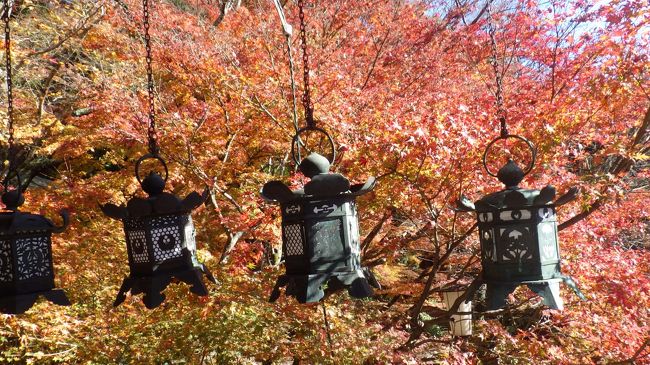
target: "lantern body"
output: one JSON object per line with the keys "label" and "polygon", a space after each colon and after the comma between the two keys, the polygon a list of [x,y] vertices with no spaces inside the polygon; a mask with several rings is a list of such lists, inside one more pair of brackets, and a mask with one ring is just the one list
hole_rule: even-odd
{"label": "lantern body", "polygon": [[354,196],[323,200],[299,199],[281,204],[282,215],[283,249],[285,260],[287,274],[317,274],[335,271],[353,271],[361,269],[359,254],[359,232],[356,206]]}
{"label": "lantern body", "polygon": [[[55,288],[52,254],[51,235],[53,231],[62,231],[65,227],[56,227],[46,218],[40,215],[24,213],[15,211],[0,213],[0,312],[14,314],[23,313],[30,308],[41,295],[53,303],[61,305],[70,305],[69,301],[62,290]],[[67,225],[67,215],[63,219]]]}
{"label": "lantern body", "polygon": [[130,270],[132,275],[146,276],[158,273],[191,269],[199,266],[196,251],[195,231],[190,214],[163,215],[125,218],[123,222],[127,246]]}
{"label": "lantern body", "polygon": [[[269,182],[263,187],[262,196],[268,201],[280,204],[282,219],[282,235],[283,255],[285,262],[286,274],[279,278],[269,300],[276,301],[280,294],[280,288],[286,287],[285,293],[296,298],[300,303],[317,302],[324,296],[323,285],[333,290],[347,286],[350,295],[357,298],[362,298],[374,295],[370,285],[379,286],[370,271],[361,266],[360,253],[360,238],[358,220],[355,200],[357,196],[364,194],[374,188],[375,180],[371,178],[364,184],[350,185],[346,178],[338,174],[329,174],[325,168],[313,168],[314,164],[311,169],[317,171],[310,175],[312,180],[306,184],[304,190],[291,191],[287,186],[278,181]],[[303,160],[302,167],[310,159],[323,158],[313,154]]]}
{"label": "lantern body", "polygon": [[527,284],[529,288],[542,296],[546,305],[554,309],[563,309],[563,302],[559,294],[558,282],[564,280],[560,268],[560,256],[555,209],[554,204],[544,205],[512,206],[502,209],[482,210],[477,207],[477,216],[481,247],[482,276],[488,286],[487,296],[489,309],[501,308],[505,303],[505,297],[521,284]]}
{"label": "lantern body", "polygon": [[[183,201],[170,193],[155,191],[146,199],[136,197],[131,199],[125,207],[108,204],[101,207],[104,213],[110,217],[122,220],[127,248],[130,274],[125,278],[113,306],[121,305],[129,291],[133,294],[144,294],[143,301],[147,308],[155,308],[163,302],[165,297],[162,292],[174,279],[190,285],[190,291],[201,296],[208,295],[208,291],[202,279],[204,274],[211,282],[216,282],[210,271],[197,259],[195,231],[190,212],[204,202],[207,194],[202,196],[195,192],[190,194]],[[143,187],[147,183],[146,178]]]}
{"label": "lantern body", "polygon": [[506,282],[519,281],[531,281],[557,278],[561,275],[560,270],[560,257],[557,233],[557,224],[554,204],[543,206],[534,206],[512,207],[482,211],[477,209],[477,215],[482,254],[483,276],[485,280]]}

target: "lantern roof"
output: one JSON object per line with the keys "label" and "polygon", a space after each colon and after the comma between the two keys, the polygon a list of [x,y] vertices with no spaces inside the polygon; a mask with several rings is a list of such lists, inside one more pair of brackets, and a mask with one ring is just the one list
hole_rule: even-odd
{"label": "lantern roof", "polygon": [[152,172],[143,181],[141,185],[143,189],[149,196],[146,198],[134,197],[129,200],[126,205],[119,206],[109,203],[104,205],[100,205],[101,210],[108,216],[115,219],[120,219],[140,217],[152,215],[174,214],[181,213],[188,213],[200,206],[207,199],[209,192],[207,189],[201,195],[194,191],[182,199],[173,194],[163,191],[165,186],[165,181],[159,174]]}
{"label": "lantern roof", "polygon": [[42,231],[62,232],[67,224],[67,213],[63,212],[64,225],[61,227],[56,226],[51,220],[42,215],[36,214],[26,213],[18,211],[13,211],[9,212],[0,212],[0,235],[9,235],[19,233]]}
{"label": "lantern roof", "polygon": [[540,190],[534,189],[525,189],[518,186],[525,175],[522,170],[514,161],[510,160],[499,171],[497,175],[498,179],[507,187],[503,190],[486,195],[474,203],[473,203],[463,196],[457,203],[459,210],[468,211],[489,211],[497,209],[513,209],[527,207],[549,205],[561,205],[575,198],[578,191],[576,188],[572,188],[565,194],[554,201],[556,194],[556,190],[553,186],[548,185]]}
{"label": "lantern roof", "polygon": [[330,164],[326,157],[316,153],[312,153],[304,159],[303,159],[299,166],[299,170],[306,176],[310,178],[309,182],[305,184],[304,189],[291,190],[287,185],[280,181],[271,181],[265,184],[261,192],[262,197],[268,201],[283,203],[295,200],[309,200],[323,198],[348,197],[360,196],[374,189],[376,182],[375,177],[369,177],[365,183],[355,184],[350,184],[349,180],[341,174],[329,172]]}
{"label": "lantern roof", "polygon": [[523,189],[518,186],[525,175],[524,171],[511,159],[497,173],[498,179],[507,187],[503,190],[489,194],[478,200],[475,204],[475,209],[479,211],[507,208],[519,208],[529,206],[535,206],[551,204],[556,194],[555,188],[549,185],[541,190],[531,189]]}

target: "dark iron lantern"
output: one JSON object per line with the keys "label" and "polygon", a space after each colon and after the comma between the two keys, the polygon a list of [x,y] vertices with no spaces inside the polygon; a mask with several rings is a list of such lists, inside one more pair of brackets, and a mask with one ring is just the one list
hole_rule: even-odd
{"label": "dark iron lantern", "polygon": [[[350,185],[348,179],[339,174],[329,173],[330,161],[320,154],[312,153],[299,163],[299,170],[310,179],[303,189],[292,191],[281,181],[271,181],[263,186],[262,195],[266,200],[280,205],[282,217],[282,230],[283,252],[286,274],[279,277],[270,297],[272,303],[280,297],[280,288],[286,287],[285,294],[294,297],[301,303],[318,302],[324,295],[323,285],[332,290],[348,286],[349,295],[358,298],[373,296],[371,285],[379,286],[369,270],[362,268],[360,260],[360,236],[355,198],[374,189],[376,181],[374,177],[370,177],[365,184]],[[334,149],[332,140],[324,130],[313,127],[302,129],[294,138],[294,147],[301,132],[312,129],[326,134],[332,147],[331,159],[334,160]],[[296,157],[292,148],[293,161],[298,162]]]}
{"label": "dark iron lantern", "polygon": [[[162,291],[175,279],[191,285],[190,291],[201,296],[208,295],[208,290],[201,278],[205,274],[209,280],[216,283],[215,279],[206,267],[198,261],[196,250],[195,231],[191,216],[191,211],[203,204],[208,196],[207,190],[201,195],[194,191],[182,200],[170,193],[164,192],[168,171],[165,161],[158,156],[145,155],[136,162],[136,176],[142,188],[149,196],[145,198],[134,197],[128,201],[126,206],[117,206],[109,203],[100,207],[106,216],[123,221],[130,269],[130,275],[125,278],[113,306],[121,304],[130,290],[133,295],[144,293],[143,301],[148,309],[155,308],[163,302],[165,297]],[[141,163],[148,159],[158,160],[164,168],[165,178],[155,172],[150,172],[146,178],[141,179],[139,171]]]}
{"label": "dark iron lantern", "polygon": [[51,237],[52,233],[59,233],[64,231],[69,222],[68,212],[64,211],[60,213],[63,219],[63,226],[56,226],[48,219],[42,215],[26,213],[18,211],[18,207],[24,203],[24,197],[20,189],[9,191],[5,182],[5,192],[2,196],[2,201],[5,206],[5,211],[0,213],[0,312],[11,314],[21,314],[28,310],[41,295],[51,302],[60,305],[71,305],[63,290],[55,288]]}
{"label": "dark iron lantern", "polygon": [[[554,201],[556,194],[555,188],[549,185],[541,190],[520,189],[519,184],[534,166],[537,151],[530,141],[522,137],[514,135],[506,135],[496,139],[489,144],[483,156],[483,163],[488,174],[497,178],[507,187],[503,190],[490,194],[473,203],[463,196],[458,203],[460,210],[476,212],[480,239],[482,271],[481,276],[469,288],[467,298],[471,298],[474,291],[483,283],[487,284],[487,305],[490,310],[504,307],[507,296],[514,291],[517,286],[526,285],[544,299],[544,304],[554,309],[563,309],[563,302],[559,294],[559,283],[564,282],[571,287],[580,298],[585,299],[571,278],[562,274],[560,270],[560,255],[556,214],[556,208],[576,198],[577,189],[573,188],[566,194]],[[515,138],[525,142],[531,151],[531,161],[524,172],[512,159],[495,174],[488,169],[486,162],[488,152],[495,142],[509,138]]]}

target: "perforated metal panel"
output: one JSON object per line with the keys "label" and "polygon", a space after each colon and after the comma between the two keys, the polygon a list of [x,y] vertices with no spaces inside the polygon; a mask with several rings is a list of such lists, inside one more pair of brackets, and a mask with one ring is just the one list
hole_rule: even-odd
{"label": "perforated metal panel", "polygon": [[158,262],[176,258],[182,257],[181,247],[182,237],[181,228],[178,223],[178,216],[172,215],[153,218],[151,222],[152,227],[151,232],[154,254],[154,259]]}
{"label": "perforated metal panel", "polygon": [[146,234],[144,230],[134,230],[132,231],[127,231],[126,233],[127,241],[131,248],[132,256],[134,263],[145,263],[149,261],[146,239]]}
{"label": "perforated metal panel", "polygon": [[497,262],[496,246],[494,240],[493,233],[493,229],[482,229],[479,231],[481,236],[482,256],[483,260],[489,260],[493,262]]}
{"label": "perforated metal panel", "polygon": [[297,256],[304,255],[304,243],[302,229],[301,225],[297,224],[292,224],[284,227],[284,231],[285,253],[288,256]]}
{"label": "perforated metal panel", "polygon": [[536,241],[532,240],[530,229],[526,227],[519,226],[515,228],[500,228],[500,243],[502,246],[502,253],[501,257],[502,261],[514,261],[519,262],[533,259],[533,252],[530,246]]}
{"label": "perforated metal panel", "polygon": [[13,269],[11,249],[11,241],[5,240],[0,240],[0,282],[10,282],[14,280],[13,273]]}
{"label": "perforated metal panel", "polygon": [[34,236],[32,237],[22,238],[16,239],[15,244],[16,248],[17,268],[18,279],[23,280],[42,277],[52,276],[49,252],[49,236]]}

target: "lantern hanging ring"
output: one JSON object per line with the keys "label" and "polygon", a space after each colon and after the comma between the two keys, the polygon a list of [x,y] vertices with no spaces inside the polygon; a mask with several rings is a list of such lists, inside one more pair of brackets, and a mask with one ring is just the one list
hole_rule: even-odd
{"label": "lantern hanging ring", "polygon": [[492,148],[495,143],[501,140],[512,139],[516,139],[525,143],[528,147],[530,151],[531,155],[531,159],[524,171],[524,176],[528,175],[535,165],[537,156],[537,150],[534,144],[529,140],[524,137],[517,135],[509,134],[505,134],[507,135],[502,135],[490,142],[486,148],[482,158],[483,167],[489,175],[493,177],[497,177],[497,174],[490,170],[487,164],[487,157],[491,148]]}
{"label": "lantern hanging ring", "polygon": [[325,135],[326,138],[331,149],[331,153],[325,156],[330,162],[330,163],[334,163],[336,156],[336,150],[334,141],[330,134],[325,130],[321,128],[314,126],[309,126],[299,129],[292,140],[291,150],[291,154],[292,158],[297,165],[301,164],[300,163],[300,156],[295,153],[301,147],[295,147],[301,143],[300,136],[304,133],[310,131],[315,131]]}
{"label": "lantern hanging ring", "polygon": [[167,165],[165,161],[158,155],[150,154],[146,154],[138,159],[135,165],[135,174],[138,181],[141,185],[143,183],[143,179],[141,178],[140,171],[140,166],[144,161],[152,159],[157,160],[161,164],[164,169],[165,174],[164,175],[164,181],[167,182],[169,173]]}

